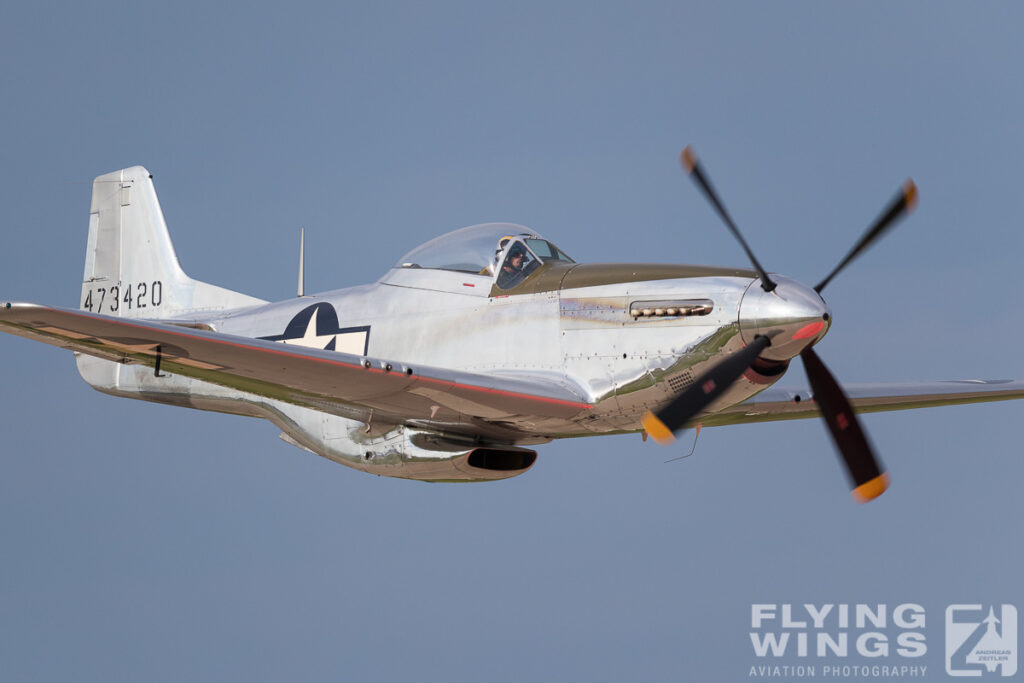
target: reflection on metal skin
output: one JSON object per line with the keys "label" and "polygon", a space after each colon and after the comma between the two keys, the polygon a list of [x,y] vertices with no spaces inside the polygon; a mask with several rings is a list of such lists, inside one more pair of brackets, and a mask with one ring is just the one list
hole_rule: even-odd
{"label": "reflection on metal skin", "polygon": [[760,286],[760,280],[753,281],[744,294],[740,305],[739,316],[740,330],[745,343],[750,343],[758,334],[771,337],[772,343],[762,354],[763,358],[780,361],[787,360],[797,355],[805,348],[819,341],[827,332],[831,323],[831,314],[828,306],[813,289],[794,280],[773,274],[777,287],[771,292],[765,292]]}
{"label": "reflection on metal skin", "polygon": [[536,451],[505,445],[479,445],[466,440],[447,439],[435,432],[424,432],[403,426],[396,426],[381,435],[366,434],[363,423],[338,417],[324,416],[286,404],[264,404],[266,417],[282,428],[286,441],[334,461],[368,473],[400,478],[439,482],[470,482],[506,479],[526,472],[536,461]]}
{"label": "reflection on metal skin", "polygon": [[[736,277],[709,277],[629,283],[628,287],[610,286],[561,291],[560,310],[565,371],[588,389],[594,407],[576,426],[594,434],[641,430],[640,418],[645,411],[659,408],[725,356],[744,347],[737,318],[741,300],[752,279]],[[755,373],[740,379],[708,409],[714,410],[746,400],[782,376],[781,372],[767,379]],[[632,316],[633,309],[651,308],[651,316]],[[694,307],[684,316],[679,315],[681,306]],[[676,317],[666,317],[670,308],[676,308]]]}

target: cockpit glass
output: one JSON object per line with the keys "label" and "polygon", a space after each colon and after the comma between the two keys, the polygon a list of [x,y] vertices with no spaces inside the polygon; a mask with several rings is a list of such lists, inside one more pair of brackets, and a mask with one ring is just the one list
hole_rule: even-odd
{"label": "cockpit glass", "polygon": [[526,238],[524,241],[537,256],[544,261],[558,260],[570,263],[576,263],[572,259],[550,242],[546,240],[537,238]]}
{"label": "cockpit glass", "polygon": [[437,269],[484,275],[493,275],[497,257],[500,256],[500,241],[506,237],[524,240],[542,261],[553,259],[573,262],[551,243],[527,228],[518,225],[505,223],[490,223],[460,229],[440,236],[416,248],[404,256],[395,268],[422,268]]}

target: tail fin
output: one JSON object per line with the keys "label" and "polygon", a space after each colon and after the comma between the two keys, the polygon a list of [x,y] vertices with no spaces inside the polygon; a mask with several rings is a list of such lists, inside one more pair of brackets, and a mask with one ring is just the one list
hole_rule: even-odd
{"label": "tail fin", "polygon": [[82,292],[82,309],[114,316],[138,318],[169,318],[193,311],[230,309],[262,304],[262,300],[189,278],[180,266],[171,241],[149,172],[140,165],[96,177],[93,184],[88,243]]}

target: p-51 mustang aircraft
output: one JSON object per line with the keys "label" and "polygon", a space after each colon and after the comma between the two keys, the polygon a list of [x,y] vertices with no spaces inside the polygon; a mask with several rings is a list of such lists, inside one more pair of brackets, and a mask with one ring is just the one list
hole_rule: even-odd
{"label": "p-51 mustang aircraft", "polygon": [[[268,419],[281,429],[283,440],[331,460],[374,474],[431,481],[478,481],[508,478],[525,472],[537,459],[532,446],[560,438],[639,431],[665,443],[687,425],[709,426],[822,416],[844,461],[856,500],[870,500],[885,491],[889,481],[874,455],[854,413],[1023,398],[1024,382],[946,382],[852,386],[847,396],[811,348],[828,332],[832,315],[819,293],[837,273],[914,206],[917,190],[910,181],[839,265],[814,288],[764,270],[736,228],[689,147],[681,160],[745,250],[754,269],[648,264],[578,264],[550,241],[523,226],[494,223],[458,229],[415,248],[375,283],[272,303],[192,279],[180,268],[148,170],[137,166],[97,177],[93,185],[85,269],[79,311],[18,302],[0,304],[0,330],[72,350],[82,377],[95,388],[110,395]],[[811,390],[787,391],[772,388],[798,354],[803,360]]]}

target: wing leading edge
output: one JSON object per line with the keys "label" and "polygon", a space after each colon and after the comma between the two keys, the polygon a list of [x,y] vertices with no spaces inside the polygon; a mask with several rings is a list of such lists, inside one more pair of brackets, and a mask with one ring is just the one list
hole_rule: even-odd
{"label": "wing leading edge", "polygon": [[[951,380],[946,381],[856,384],[844,385],[844,389],[857,414],[1020,399],[1024,398],[1024,380]],[[748,400],[701,421],[704,426],[710,426],[811,418],[820,416],[820,412],[809,389],[770,388]]]}
{"label": "wing leading edge", "polygon": [[[583,389],[562,377],[525,374],[492,376],[402,363],[219,333],[166,322],[118,318],[82,311],[11,302],[0,307],[0,331],[117,362],[156,366],[158,354],[163,371],[354,419],[423,426],[473,434],[500,433],[509,436],[518,429],[536,434],[557,434],[561,426],[593,409]],[[930,382],[853,384],[844,387],[857,413],[866,413],[1018,399],[1024,398],[1024,380],[959,380]],[[772,387],[749,400],[702,419],[703,427],[819,417],[820,412],[809,390]]]}
{"label": "wing leading edge", "polygon": [[82,311],[11,302],[0,307],[0,327],[2,331],[109,360],[155,367],[159,360],[161,370],[314,409],[358,419],[360,415],[383,423],[424,425],[479,434],[481,425],[495,423],[506,429],[542,430],[553,422],[569,420],[592,409],[583,390],[562,378],[527,375],[517,377],[488,375],[404,364],[399,362],[307,348],[177,325],[166,322],[119,318]]}

